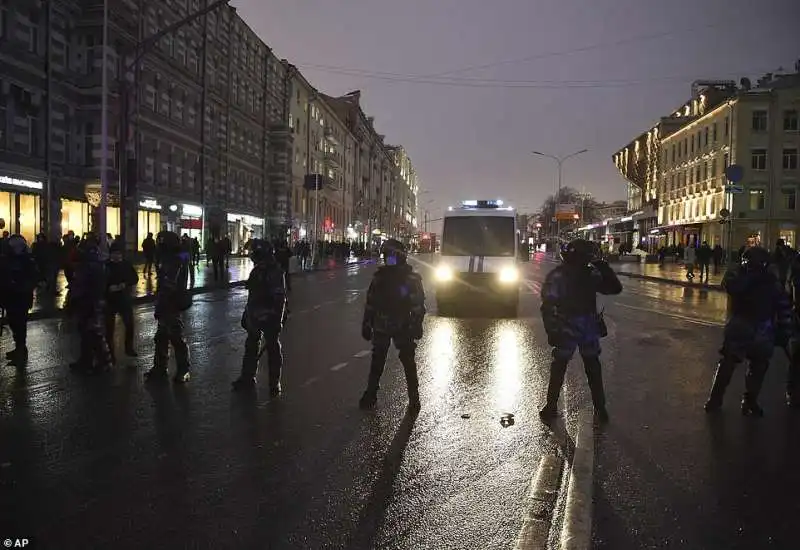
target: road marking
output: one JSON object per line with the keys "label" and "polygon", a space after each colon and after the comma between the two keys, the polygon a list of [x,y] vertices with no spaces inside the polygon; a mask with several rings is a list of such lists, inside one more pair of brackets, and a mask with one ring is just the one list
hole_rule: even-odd
{"label": "road marking", "polygon": [[673,313],[659,311],[651,308],[646,308],[625,304],[615,301],[614,304],[621,307],[639,311],[672,317],[672,318],[704,326],[713,327],[723,327],[725,323],[697,319]]}
{"label": "road marking", "polygon": [[560,540],[560,550],[584,550],[590,547],[592,530],[593,494],[593,477],[594,433],[592,419],[592,412],[589,408],[580,414],[576,438],[576,444],[569,476],[564,513],[564,520]]}
{"label": "road marking", "polygon": [[364,350],[354,354],[355,359],[356,358],[361,358],[366,356],[370,354],[371,352],[371,350]]}
{"label": "road marking", "polygon": [[556,454],[548,454],[542,457],[531,484],[531,488],[526,500],[523,516],[523,525],[518,536],[515,546],[516,550],[539,550],[547,547],[548,540],[555,506],[558,495],[561,476],[564,460]]}
{"label": "road marking", "polygon": [[321,305],[316,305],[311,309],[316,310],[317,310],[321,308]]}
{"label": "road marking", "polygon": [[312,377],[302,384],[301,387],[306,387],[318,381],[320,379],[317,377]]}
{"label": "road marking", "polygon": [[347,362],[344,362],[340,363],[331,367],[330,370],[332,371],[336,371],[340,370],[348,365],[348,363]]}

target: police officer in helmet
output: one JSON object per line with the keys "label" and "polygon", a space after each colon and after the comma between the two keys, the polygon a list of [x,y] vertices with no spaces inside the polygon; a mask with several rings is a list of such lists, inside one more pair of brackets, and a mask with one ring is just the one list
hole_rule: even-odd
{"label": "police officer in helmet", "polygon": [[362,325],[362,338],[372,342],[373,350],[367,387],[360,400],[360,408],[368,409],[376,405],[380,379],[383,373],[392,340],[399,353],[399,359],[403,366],[408,388],[409,406],[412,410],[420,410],[417,367],[415,359],[416,341],[422,338],[425,312],[425,298],[422,280],[407,262],[407,254],[404,244],[394,239],[386,240],[381,249],[385,264],[377,270],[368,290]]}
{"label": "police officer in helmet", "polygon": [[553,348],[546,404],[540,411],[541,420],[548,421],[557,415],[557,404],[568,364],[577,349],[581,355],[596,414],[601,421],[608,420],[599,356],[601,351],[600,340],[607,332],[602,315],[597,312],[596,294],[615,295],[622,292],[622,285],[608,263],[600,259],[594,259],[594,248],[591,242],[583,239],[577,239],[570,242],[561,253],[562,263],[548,274],[541,290],[541,312],[549,343]]}
{"label": "police officer in helmet", "polygon": [[731,267],[723,277],[722,285],[730,297],[730,317],[724,328],[723,344],[711,391],[705,406],[707,413],[721,409],[724,395],[737,365],[745,360],[750,361],[745,377],[745,391],[741,403],[742,415],[760,417],[764,413],[758,403],[758,398],[775,346],[786,347],[792,330],[793,317],[788,294],[770,266],[770,254],[766,249],[757,246],[748,248],[743,252],[740,265]]}
{"label": "police officer in helmet", "polygon": [[2,271],[0,275],[0,301],[6,313],[6,319],[10,328],[15,345],[14,349],[6,353],[6,358],[19,366],[24,365],[28,360],[27,333],[28,312],[32,306],[35,286],[38,277],[36,265],[25,238],[18,234],[13,234],[6,240],[0,264]]}
{"label": "police officer in helmet", "polygon": [[182,248],[180,239],[176,233],[162,230],[157,237],[159,264],[157,271],[157,283],[155,307],[155,316],[157,327],[154,339],[155,347],[153,367],[144,375],[151,380],[162,379],[167,376],[170,344],[174,350],[176,365],[176,373],[173,379],[175,383],[184,383],[190,380],[189,350],[183,335],[184,325],[180,314],[191,306],[191,295],[188,291],[189,267],[190,254]]}
{"label": "police officer in helmet", "polygon": [[[276,259],[272,245],[267,240],[255,239],[251,242],[251,256],[254,266],[247,280],[248,297],[246,306],[241,319],[241,326],[247,333],[240,377],[232,383],[235,390],[255,388],[259,360],[262,352],[267,354],[270,395],[277,396],[281,391],[280,379],[283,360],[280,339],[286,305],[286,287],[283,269]],[[263,338],[263,348],[259,348]]]}

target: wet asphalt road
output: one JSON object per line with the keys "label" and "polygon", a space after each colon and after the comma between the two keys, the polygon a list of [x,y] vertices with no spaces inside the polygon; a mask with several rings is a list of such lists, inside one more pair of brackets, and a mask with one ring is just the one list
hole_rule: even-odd
{"label": "wet asphalt road", "polygon": [[[542,452],[565,449],[567,444],[539,423],[535,414],[543,399],[549,353],[538,313],[538,288],[551,263],[536,261],[528,265],[520,319],[437,318],[429,287],[429,316],[418,352],[423,408],[416,419],[405,414],[407,400],[402,370],[394,357],[384,377],[378,410],[367,414],[356,407],[368,372],[368,344],[359,338],[363,298],[374,266],[362,266],[297,278],[292,299],[293,314],[283,339],[286,359],[283,396],[272,401],[263,391],[253,398],[230,393],[228,384],[237,375],[245,336],[238,325],[245,294],[240,290],[199,295],[186,319],[195,373],[188,387],[149,388],[140,376],[152,358],[152,305],[138,308],[140,358],[104,378],[84,379],[67,371],[77,344],[67,320],[32,322],[30,366],[25,374],[5,365],[0,371],[0,534],[32,538],[36,548],[94,547],[303,548],[510,548],[521,525],[521,503]],[[780,502],[781,489],[797,492],[798,424],[781,406],[783,363],[777,362],[763,394],[768,416],[758,423],[740,418],[734,402],[742,382],[738,379],[720,422],[708,422],[701,408],[711,377],[725,309],[724,294],[624,279],[625,295],[604,300],[611,333],[603,346],[612,424],[597,433],[594,542],[597,548],[700,548],[769,547],[765,533],[785,543],[792,511]],[[588,403],[580,369],[572,367],[566,390],[567,433],[575,434],[571,418]],[[513,412],[515,425],[503,427],[499,417]]]}

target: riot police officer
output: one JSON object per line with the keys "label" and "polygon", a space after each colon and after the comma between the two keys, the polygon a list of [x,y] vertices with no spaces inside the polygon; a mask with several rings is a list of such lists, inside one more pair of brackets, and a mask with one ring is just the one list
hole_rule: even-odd
{"label": "riot police officer", "polygon": [[281,391],[280,379],[283,360],[279,337],[282,329],[286,304],[286,290],[284,273],[274,254],[274,250],[269,242],[261,239],[254,239],[251,243],[251,256],[254,266],[247,280],[248,297],[246,306],[241,319],[241,326],[247,333],[240,377],[233,382],[234,389],[253,389],[255,384],[260,354],[259,347],[263,337],[263,352],[267,354],[270,395],[277,396]]}
{"label": "riot police officer", "polygon": [[133,301],[131,290],[138,281],[138,276],[131,262],[124,258],[121,243],[117,241],[110,246],[110,256],[106,265],[107,275],[106,309],[105,314],[106,338],[110,348],[112,359],[115,363],[114,340],[116,318],[119,314],[124,326],[124,340],[125,352],[130,358],[139,355],[134,351]]}
{"label": "riot police officer", "polygon": [[106,281],[106,274],[103,255],[98,240],[94,234],[89,234],[79,242],[77,249],[77,261],[70,289],[69,309],[75,316],[80,338],[80,355],[78,360],[69,367],[91,373],[104,372],[110,369],[112,360],[104,328],[104,316]]}
{"label": "riot police officer", "polygon": [[764,413],[758,403],[758,398],[775,346],[785,347],[788,343],[792,328],[793,317],[788,295],[775,273],[770,268],[770,254],[766,249],[759,247],[750,247],[743,252],[740,265],[734,266],[724,274],[722,285],[730,297],[730,317],[724,328],[724,340],[711,391],[705,406],[707,412],[717,411],[721,408],[725,391],[731,380],[735,367],[746,359],[750,362],[745,377],[745,391],[741,404],[741,410],[743,415],[759,417]]}
{"label": "riot police officer", "polygon": [[539,413],[542,420],[549,421],[557,415],[557,404],[568,364],[577,349],[581,355],[596,415],[600,421],[608,420],[599,356],[601,351],[599,339],[607,335],[607,331],[602,314],[597,311],[596,294],[615,295],[622,292],[622,286],[618,278],[605,260],[592,259],[594,254],[592,243],[583,239],[576,239],[569,243],[561,254],[562,264],[548,274],[541,290],[541,312],[549,344],[553,347],[546,404]]}
{"label": "riot police officer", "polygon": [[17,365],[25,364],[28,358],[27,333],[28,312],[33,305],[34,289],[38,278],[36,265],[26,241],[21,235],[16,234],[10,236],[5,243],[2,261],[2,274],[0,274],[0,297],[2,305],[6,312],[6,319],[12,334],[15,345],[14,349],[6,353],[6,358]]}
{"label": "riot police officer", "polygon": [[395,239],[388,239],[381,248],[385,264],[378,269],[369,286],[362,324],[362,338],[373,343],[372,355],[367,387],[358,403],[362,409],[370,409],[376,405],[380,379],[383,373],[390,346],[393,340],[404,369],[409,397],[409,407],[416,410],[420,408],[419,384],[415,357],[416,341],[422,338],[424,317],[426,312],[424,291],[422,279],[407,262],[407,253],[403,244]]}
{"label": "riot police officer", "polygon": [[179,236],[175,232],[163,231],[157,237],[159,264],[157,274],[157,285],[155,307],[155,316],[157,327],[154,339],[155,348],[153,367],[144,375],[149,379],[166,378],[169,359],[169,346],[173,347],[176,363],[176,373],[173,379],[175,383],[184,383],[190,380],[189,350],[183,336],[184,325],[180,314],[191,306],[191,295],[188,290],[189,266],[190,256],[183,250]]}

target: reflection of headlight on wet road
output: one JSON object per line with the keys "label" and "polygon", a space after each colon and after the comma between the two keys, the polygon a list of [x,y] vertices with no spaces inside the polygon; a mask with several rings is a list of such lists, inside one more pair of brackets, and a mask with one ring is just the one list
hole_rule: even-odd
{"label": "reflection of headlight on wet road", "polygon": [[436,270],[435,274],[438,281],[444,282],[452,280],[453,276],[453,272],[452,269],[444,265],[440,265]]}
{"label": "reflection of headlight on wet road", "polygon": [[518,270],[514,267],[509,266],[502,269],[499,274],[499,278],[501,282],[508,283],[516,282],[518,280],[519,276]]}

